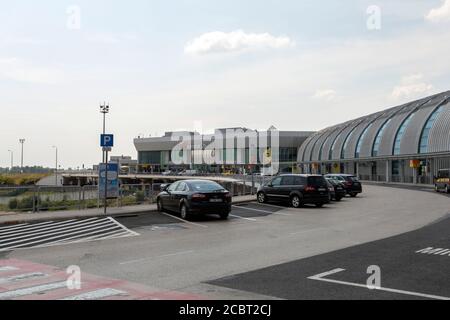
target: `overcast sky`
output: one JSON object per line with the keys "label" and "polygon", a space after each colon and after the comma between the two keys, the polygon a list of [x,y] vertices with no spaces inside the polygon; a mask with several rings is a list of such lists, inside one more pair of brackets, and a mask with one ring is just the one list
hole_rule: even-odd
{"label": "overcast sky", "polygon": [[65,167],[91,166],[101,160],[98,136],[101,130],[100,101],[110,101],[111,113],[108,117],[108,131],[116,135],[116,146],[113,153],[136,156],[132,140],[139,135],[147,136],[180,129],[192,129],[200,123],[206,132],[218,127],[244,126],[254,129],[266,129],[273,125],[281,130],[316,130],[417,98],[450,89],[450,0],[354,0],[350,1],[334,0],[228,0],[224,1],[198,0],[159,1],[79,0],[25,0],[11,1],[1,0],[0,21],[0,93],[1,99],[0,166],[9,166],[9,149],[13,149],[17,165],[20,157],[18,138],[25,138],[25,165],[54,166],[54,145],[59,147],[61,164]]}

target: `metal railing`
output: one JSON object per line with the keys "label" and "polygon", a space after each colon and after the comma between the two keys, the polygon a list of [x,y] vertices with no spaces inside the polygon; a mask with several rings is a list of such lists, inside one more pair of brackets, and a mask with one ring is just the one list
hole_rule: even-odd
{"label": "metal railing", "polygon": [[[0,212],[31,212],[36,213],[46,211],[75,210],[82,210],[103,207],[103,200],[99,199],[98,186],[87,185],[85,186],[53,186],[49,187],[43,186],[5,187],[0,187]],[[161,184],[155,183],[153,184],[124,184],[119,187],[119,198],[108,200],[108,207],[122,207],[134,205],[150,204],[155,203],[156,197],[159,193]],[[260,182],[242,177],[242,180],[231,182],[220,182],[223,187],[231,192],[234,196],[238,196],[254,194]]]}

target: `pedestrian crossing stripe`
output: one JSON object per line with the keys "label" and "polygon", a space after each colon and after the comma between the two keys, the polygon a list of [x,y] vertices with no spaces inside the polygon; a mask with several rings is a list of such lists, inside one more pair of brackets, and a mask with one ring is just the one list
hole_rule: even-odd
{"label": "pedestrian crossing stripe", "polygon": [[73,243],[78,243],[128,237],[139,236],[139,234],[127,228],[111,217],[103,218],[75,219],[59,222],[49,222],[34,224],[23,224],[19,226],[0,229],[0,252],[6,251],[53,246],[58,245],[65,245]]}

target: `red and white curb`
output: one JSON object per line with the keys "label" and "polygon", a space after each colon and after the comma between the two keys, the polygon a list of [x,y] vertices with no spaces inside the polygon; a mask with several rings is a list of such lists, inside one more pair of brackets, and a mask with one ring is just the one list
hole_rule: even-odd
{"label": "red and white curb", "polygon": [[122,280],[110,279],[89,274],[82,272],[80,289],[70,289],[68,282],[68,275],[65,270],[54,267],[22,260],[10,259],[0,260],[0,300],[196,300],[204,298],[194,294],[179,292],[161,290]]}

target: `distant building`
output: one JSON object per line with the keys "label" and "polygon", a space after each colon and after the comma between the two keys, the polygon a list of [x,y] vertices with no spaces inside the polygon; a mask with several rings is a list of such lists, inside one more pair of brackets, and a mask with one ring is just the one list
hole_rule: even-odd
{"label": "distant building", "polygon": [[111,156],[110,158],[110,162],[113,163],[118,163],[121,171],[123,173],[137,173],[138,164],[138,160],[133,160],[131,156],[125,156],[121,155],[123,156]]}
{"label": "distant building", "polygon": [[387,182],[418,183],[431,184],[439,169],[450,168],[450,91],[438,94],[353,120],[324,129],[309,137],[299,150],[298,157],[298,162],[303,172],[312,173],[349,173],[359,175],[360,179]]}
{"label": "distant building", "polygon": [[[157,173],[167,171],[196,170],[202,173],[230,173],[259,172],[263,164],[264,153],[271,149],[270,141],[267,148],[260,148],[261,142],[268,134],[271,138],[273,127],[266,132],[260,132],[243,128],[230,128],[216,129],[214,135],[203,135],[193,132],[167,132],[161,137],[138,138],[133,141],[138,153],[138,167],[139,172]],[[277,131],[279,138],[279,166],[281,171],[290,172],[295,171],[297,167],[297,154],[302,143],[314,132],[298,131]],[[185,146],[186,158],[193,161],[188,164],[180,164],[172,159],[174,148],[181,143],[176,137],[191,137],[192,141]],[[223,136],[223,144],[217,154],[208,147],[218,134]],[[209,164],[194,160],[204,157],[209,152],[216,159],[224,160],[222,163]],[[240,132],[244,135],[255,135],[255,139],[247,137],[244,144],[240,144],[234,136],[230,136],[229,132]],[[254,156],[252,151],[256,149],[257,159],[250,159]],[[232,149],[230,149],[230,141],[232,141]],[[229,158],[234,155],[234,159]]]}

